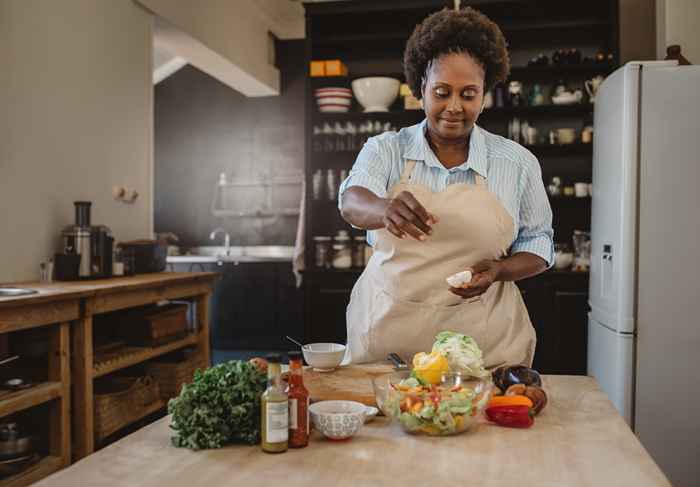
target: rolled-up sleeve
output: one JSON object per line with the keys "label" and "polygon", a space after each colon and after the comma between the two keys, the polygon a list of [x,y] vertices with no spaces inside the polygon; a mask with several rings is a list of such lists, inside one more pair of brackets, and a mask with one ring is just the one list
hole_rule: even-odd
{"label": "rolled-up sleeve", "polygon": [[539,164],[534,156],[525,165],[521,181],[521,193],[519,205],[519,227],[516,239],[511,247],[511,254],[522,252],[528,252],[539,256],[547,262],[548,268],[551,268],[554,262],[554,253],[552,219],[552,210],[543,183]]}
{"label": "rolled-up sleeve", "polygon": [[391,164],[390,155],[387,151],[382,149],[377,137],[373,137],[368,140],[361,150],[348,176],[341,184],[338,197],[338,208],[342,210],[342,195],[349,187],[356,186],[361,186],[371,191],[379,197],[385,197],[387,193],[387,187],[391,171]]}

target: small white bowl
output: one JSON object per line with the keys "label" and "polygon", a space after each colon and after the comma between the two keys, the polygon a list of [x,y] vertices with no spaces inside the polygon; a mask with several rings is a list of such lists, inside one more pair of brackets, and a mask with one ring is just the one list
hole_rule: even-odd
{"label": "small white bowl", "polygon": [[346,349],[345,345],[333,343],[313,343],[304,345],[303,344],[302,351],[305,361],[317,371],[325,372],[333,370],[340,365],[344,357]]}
{"label": "small white bowl", "polygon": [[399,92],[400,80],[387,77],[366,77],[357,79],[352,82],[352,90],[355,97],[364,108],[364,112],[386,112],[397,97]]}
{"label": "small white bowl", "polygon": [[367,408],[364,404],[353,401],[334,400],[330,401],[321,401],[310,405],[309,410],[312,422],[315,428],[328,438],[334,440],[343,440],[351,437],[360,430],[364,423],[367,412]]}

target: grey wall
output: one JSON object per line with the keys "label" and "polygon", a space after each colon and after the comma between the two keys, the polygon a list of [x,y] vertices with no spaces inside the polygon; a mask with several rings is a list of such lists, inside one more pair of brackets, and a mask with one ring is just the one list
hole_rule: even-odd
{"label": "grey wall", "polygon": [[[193,67],[187,66],[156,86],[155,91],[155,172],[154,176],[155,216],[155,232],[172,232],[178,235],[183,246],[210,244],[209,235],[214,228],[222,225],[231,235],[233,245],[293,244],[296,232],[297,217],[283,217],[277,220],[255,218],[215,217],[211,211],[212,200],[220,172],[225,172],[229,178],[253,180],[266,173],[283,176],[295,173],[304,174],[304,92],[306,71],[303,40],[276,42],[276,57],[281,76],[281,97],[248,98],[224,85]],[[253,206],[264,202],[250,201]]]}

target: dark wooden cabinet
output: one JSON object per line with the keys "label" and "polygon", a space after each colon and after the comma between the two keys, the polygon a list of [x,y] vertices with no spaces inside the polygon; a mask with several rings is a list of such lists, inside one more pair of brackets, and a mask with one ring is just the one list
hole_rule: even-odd
{"label": "dark wooden cabinet", "polygon": [[586,374],[587,346],[588,281],[588,273],[582,273],[550,271],[538,276],[518,282],[524,300],[537,335],[537,344],[533,367],[542,373],[553,374],[572,374],[577,375]]}
{"label": "dark wooden cabinet", "polygon": [[[484,110],[477,123],[488,131],[507,137],[516,119],[537,129],[537,143],[525,146],[539,159],[545,186],[556,176],[567,186],[592,180],[592,144],[583,142],[582,129],[593,123],[593,106],[586,96],[585,81],[598,75],[607,76],[619,63],[618,0],[591,0],[587,2],[562,2],[555,0],[462,0],[461,6],[473,5],[499,24],[508,42],[512,68],[508,81],[520,81],[527,97],[538,84],[547,100],[544,105],[497,106]],[[348,145],[333,135],[328,135],[321,128],[349,125],[362,126],[370,122],[383,127],[387,124],[397,129],[418,123],[424,118],[423,111],[404,110],[400,96],[386,113],[365,113],[355,101],[348,113],[319,113],[314,95],[314,89],[333,86],[350,88],[353,79],[365,76],[390,76],[404,81],[401,61],[406,41],[416,25],[428,14],[453,5],[452,0],[356,0],[306,4],[307,60],[341,59],[347,66],[350,74],[344,77],[308,77],[306,87],[306,159],[305,172],[307,188],[313,188],[314,174],[331,172],[337,175],[351,168],[362,141]],[[518,283],[538,336],[535,366],[544,373],[586,373],[587,303],[588,275],[580,273],[550,271],[535,278]],[[305,237],[307,253],[306,296],[306,339],[317,341],[343,341],[345,334],[345,311],[352,286],[360,272],[326,271],[313,267],[314,236],[334,236],[341,228],[354,235],[363,233],[352,228],[339,217],[336,202],[312,198],[313,191],[307,191]],[[591,199],[551,196],[555,242],[571,245],[574,230],[588,231],[590,227]],[[584,103],[557,105],[550,101],[556,86],[562,83],[570,90],[581,89]],[[575,144],[552,144],[550,134],[563,127],[572,127],[577,134]],[[580,63],[553,63],[554,57],[576,48],[582,58]],[[547,66],[530,66],[528,61],[539,54],[547,55],[550,61]],[[599,54],[604,55],[602,62],[592,61]]]}
{"label": "dark wooden cabinet", "polygon": [[215,285],[210,304],[211,330],[211,341],[213,349],[260,350],[286,350],[290,347],[285,335],[301,338],[304,334],[303,319],[303,290],[297,287],[290,262],[254,262],[252,263],[170,264],[170,269],[177,272],[184,272],[200,270],[218,272],[222,275]]}
{"label": "dark wooden cabinet", "polygon": [[306,326],[305,339],[307,343],[324,342],[346,343],[347,338],[346,329],[346,311],[353,285],[359,276],[359,271],[337,271],[333,272],[308,273],[305,275],[306,283]]}

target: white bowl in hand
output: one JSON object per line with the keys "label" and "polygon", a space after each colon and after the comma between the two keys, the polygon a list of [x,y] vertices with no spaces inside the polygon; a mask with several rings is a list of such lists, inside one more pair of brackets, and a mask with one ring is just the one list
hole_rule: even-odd
{"label": "white bowl in hand", "polygon": [[314,343],[302,345],[302,352],[305,360],[314,370],[324,372],[333,370],[340,365],[345,355],[346,349],[345,345],[333,343]]}
{"label": "white bowl in hand", "polygon": [[355,401],[333,400],[328,401],[321,401],[310,405],[309,410],[312,422],[315,428],[328,438],[334,440],[341,440],[349,438],[355,434],[363,426],[368,409],[364,404]]}
{"label": "white bowl in hand", "polygon": [[365,112],[384,112],[388,111],[389,107],[395,100],[398,95],[400,84],[400,80],[387,77],[366,77],[357,79],[352,82],[352,89],[356,99],[363,107]]}

